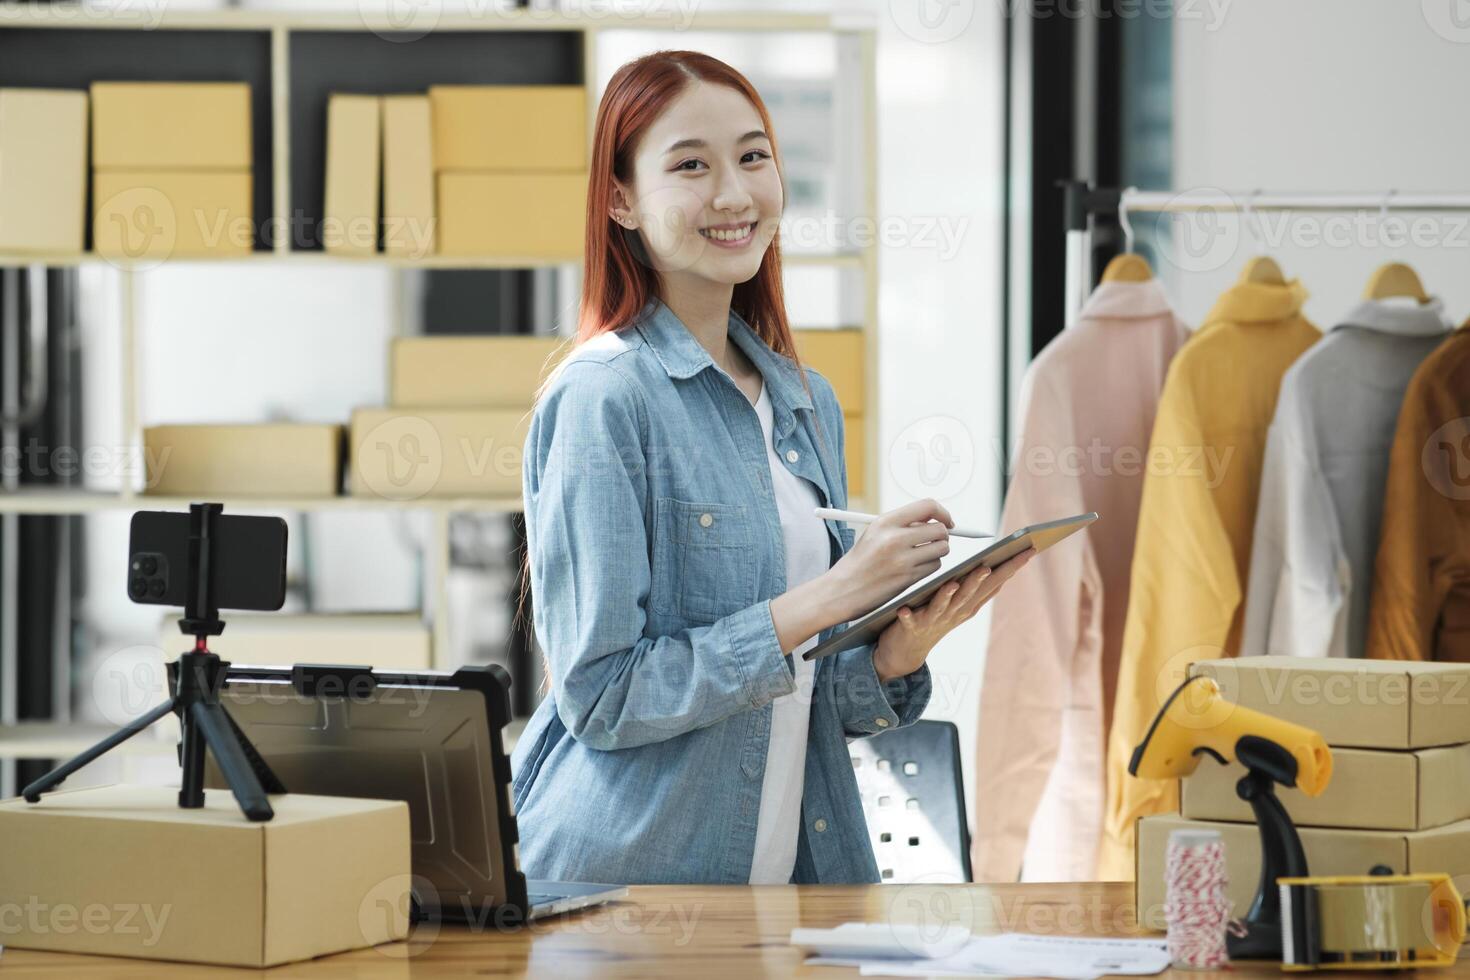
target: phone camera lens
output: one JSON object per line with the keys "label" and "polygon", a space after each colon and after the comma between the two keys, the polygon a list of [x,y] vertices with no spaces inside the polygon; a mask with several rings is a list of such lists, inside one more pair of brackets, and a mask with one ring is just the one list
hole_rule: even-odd
{"label": "phone camera lens", "polygon": [[129,589],[132,595],[139,598],[143,597],[147,593],[148,583],[142,576],[136,576],[131,579]]}
{"label": "phone camera lens", "polygon": [[143,557],[140,563],[139,570],[146,576],[154,575],[157,570],[158,565],[157,560],[154,556],[149,555]]}
{"label": "phone camera lens", "polygon": [[163,596],[165,592],[165,582],[160,578],[155,578],[149,584],[148,590],[150,595],[154,598],[159,598]]}

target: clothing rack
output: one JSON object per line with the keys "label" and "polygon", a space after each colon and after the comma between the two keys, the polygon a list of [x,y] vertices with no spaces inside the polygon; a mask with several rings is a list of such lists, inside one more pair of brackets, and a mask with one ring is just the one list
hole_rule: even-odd
{"label": "clothing rack", "polygon": [[1140,191],[1135,188],[1098,188],[1078,179],[1059,182],[1064,194],[1064,230],[1066,237],[1066,291],[1065,310],[1068,324],[1072,322],[1084,303],[1092,284],[1093,217],[1102,215],[1117,218],[1128,236],[1128,213],[1181,213],[1215,211],[1223,213],[1269,211],[1312,211],[1316,212],[1387,211],[1442,212],[1470,211],[1470,193],[1402,193],[1392,190],[1381,193],[1332,193],[1201,190],[1197,191]]}

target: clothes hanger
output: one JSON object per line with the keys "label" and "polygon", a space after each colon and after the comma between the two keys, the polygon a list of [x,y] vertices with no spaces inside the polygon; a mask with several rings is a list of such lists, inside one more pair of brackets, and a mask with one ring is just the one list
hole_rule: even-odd
{"label": "clothes hanger", "polygon": [[[1370,277],[1362,298],[1369,300],[1381,300],[1393,297],[1411,297],[1421,304],[1428,302],[1429,298],[1417,273],[1406,263],[1391,262],[1379,266]],[[1381,218],[1386,218],[1389,200],[1397,191],[1390,190],[1381,205]]]}
{"label": "clothes hanger", "polygon": [[1133,231],[1127,215],[1127,197],[1135,188],[1129,187],[1122,192],[1119,199],[1118,220],[1124,234],[1124,251],[1109,261],[1101,276],[1101,282],[1146,282],[1154,277],[1147,260],[1133,252]]}
{"label": "clothes hanger", "polygon": [[[1243,267],[1240,277],[1241,282],[1280,286],[1284,286],[1286,282],[1284,275],[1278,263],[1267,255],[1259,255],[1248,260]],[[1247,227],[1259,247],[1260,238],[1257,225],[1251,220],[1255,217],[1254,202],[1261,192],[1258,188],[1244,206]]]}
{"label": "clothes hanger", "polygon": [[1372,275],[1364,291],[1363,298],[1370,300],[1380,300],[1392,297],[1411,297],[1421,304],[1428,302],[1429,298],[1416,272],[1409,266],[1403,263],[1391,262],[1380,266]]}

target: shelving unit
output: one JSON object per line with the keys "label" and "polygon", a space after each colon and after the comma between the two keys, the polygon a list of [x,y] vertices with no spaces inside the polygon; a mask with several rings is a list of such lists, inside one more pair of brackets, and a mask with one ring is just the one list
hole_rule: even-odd
{"label": "shelving unit", "polygon": [[[598,96],[595,66],[600,38],[613,31],[669,31],[673,47],[684,31],[813,32],[836,36],[856,68],[861,109],[858,143],[841,151],[864,161],[858,215],[877,216],[876,43],[872,19],[838,14],[784,13],[740,14],[695,11],[686,16],[577,16],[524,9],[436,19],[430,33],[396,34],[355,13],[225,9],[141,11],[124,7],[0,5],[0,86],[84,88],[93,80],[248,80],[254,87],[255,250],[247,257],[166,259],[172,268],[225,263],[381,267],[394,272],[424,269],[521,269],[574,267],[578,264],[513,256],[343,257],[300,245],[279,231],[281,216],[320,213],[325,91],[422,91],[430,82],[581,84],[588,87],[588,132],[590,137]],[[518,513],[519,498],[421,499],[403,502],[341,496],[328,498],[243,498],[225,502],[227,511],[413,510],[432,514],[431,586],[435,661],[449,648],[447,605],[450,519],[454,513]],[[859,327],[865,331],[865,497],[876,498],[881,462],[878,451],[877,243],[834,253],[783,251],[785,267],[848,269],[862,278]],[[116,268],[121,315],[120,428],[129,447],[140,447],[138,356],[138,281],[159,263],[82,254],[0,255],[0,266],[80,266],[103,263]],[[126,488],[121,493],[28,491],[0,493],[0,514],[87,514],[143,508],[185,509],[189,500],[145,495]],[[65,756],[88,744],[94,732],[62,726],[0,726],[0,758]],[[342,51],[353,55],[346,63],[330,63]],[[871,507],[867,500],[854,498],[852,508]],[[0,658],[18,656],[13,649],[0,651]]]}

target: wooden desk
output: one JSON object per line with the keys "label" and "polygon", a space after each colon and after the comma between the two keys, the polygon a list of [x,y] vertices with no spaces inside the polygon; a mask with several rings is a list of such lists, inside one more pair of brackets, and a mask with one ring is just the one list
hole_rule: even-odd
{"label": "wooden desk", "polygon": [[[261,971],[208,968],[190,965],[6,949],[0,960],[0,975],[7,979],[30,976],[54,978],[101,976],[147,980],[157,977],[282,976],[317,978],[502,977],[722,977],[793,976],[839,980],[859,975],[855,969],[801,966],[805,953],[788,945],[790,930],[797,927],[833,927],[847,921],[962,922],[978,932],[1022,931],[1047,934],[1137,936],[1132,884],[1089,883],[1066,885],[700,886],[635,886],[626,901],[543,921],[511,933],[476,932],[463,927],[421,927],[410,941]],[[1276,964],[1236,964],[1229,974],[1170,971],[1193,980],[1283,975]],[[1470,976],[1470,969],[1451,972]]]}

